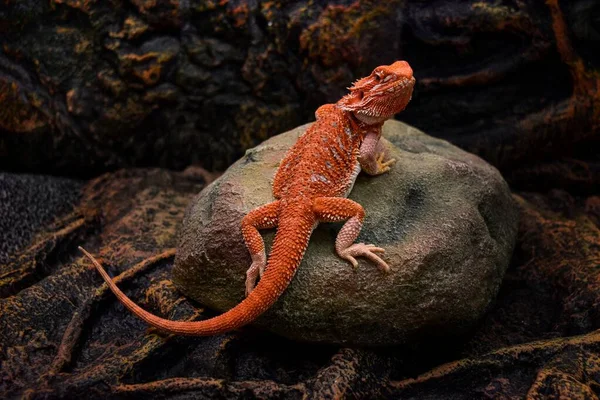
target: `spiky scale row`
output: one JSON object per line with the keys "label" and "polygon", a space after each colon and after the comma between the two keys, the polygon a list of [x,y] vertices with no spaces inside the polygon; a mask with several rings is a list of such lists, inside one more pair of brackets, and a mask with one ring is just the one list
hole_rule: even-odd
{"label": "spiky scale row", "polygon": [[[384,161],[384,153],[379,139],[383,122],[402,110],[409,102],[415,81],[408,62],[398,61],[389,66],[379,66],[370,76],[357,80],[349,93],[337,103],[324,105],[316,111],[316,121],[287,153],[276,174],[273,186],[275,201],[252,211],[242,219],[241,231],[252,259],[246,280],[247,299],[222,315],[204,321],[188,322],[166,320],[143,310],[132,301],[115,285],[99,263],[86,251],[81,249],[93,263],[116,296],[130,311],[154,327],[171,333],[201,336],[223,333],[250,323],[274,304],[292,280],[306,250],[311,232],[319,222],[336,222],[347,220],[338,234],[335,247],[340,257],[357,266],[356,257],[366,257],[385,271],[389,270],[388,266],[376,253],[384,253],[382,248],[354,242],[359,235],[366,212],[359,204],[346,198],[361,168],[371,175],[385,173],[394,160]],[[264,243],[258,229],[278,227],[268,262],[266,258]],[[260,274],[260,282],[255,288],[255,282]]]}

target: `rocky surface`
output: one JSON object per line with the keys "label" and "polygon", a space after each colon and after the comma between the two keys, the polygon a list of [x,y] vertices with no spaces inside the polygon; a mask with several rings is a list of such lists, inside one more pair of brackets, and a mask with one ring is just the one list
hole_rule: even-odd
{"label": "rocky surface", "polygon": [[71,210],[78,199],[83,182],[75,180],[62,178],[51,178],[47,176],[33,175],[19,175],[0,173],[0,232],[0,265],[8,263],[11,254],[15,254],[32,241],[33,235],[45,226],[50,225],[57,214],[61,214]]}
{"label": "rocky surface", "polygon": [[[585,159],[598,170],[598,155],[585,151],[600,129],[599,3],[595,0],[550,1],[522,0],[493,1],[407,0],[249,1],[245,0],[117,1],[110,2],[62,0],[39,2],[32,0],[4,0],[0,5],[0,168],[15,171],[37,171],[89,177],[121,166],[157,166],[180,169],[194,163],[222,171],[251,147],[272,136],[313,119],[314,110],[323,103],[337,101],[351,81],[370,72],[376,66],[400,58],[410,61],[418,81],[413,100],[401,119],[435,136],[443,137],[500,167],[503,173],[520,165],[530,167],[562,153],[565,163]],[[512,181],[551,188],[547,180],[528,181],[506,174]]]}
{"label": "rocky surface", "polygon": [[[479,319],[496,295],[511,256],[516,235],[518,214],[508,187],[496,169],[479,158],[396,120],[383,125],[389,156],[398,160],[390,173],[377,177],[359,176],[350,197],[365,207],[368,217],[357,241],[376,244],[386,249],[385,258],[392,270],[391,274],[384,274],[366,260],[361,261],[358,270],[336,256],[334,249],[335,237],[342,224],[321,224],[313,234],[306,254],[291,285],[277,303],[258,321],[258,325],[293,340],[368,346],[397,344],[429,334],[445,336],[465,331]],[[240,219],[255,207],[272,201],[271,182],[279,162],[289,148],[307,129],[306,125],[270,139],[247,153],[193,201],[184,221],[173,276],[175,284],[184,294],[218,311],[228,310],[243,299],[245,272],[251,263],[240,232]],[[271,245],[272,237],[270,233],[267,246]]]}
{"label": "rocky surface", "polygon": [[[99,257],[124,290],[145,308],[173,319],[206,318],[214,314],[182,295],[172,284],[171,270],[178,227],[187,205],[204,184],[201,171],[191,169],[182,174],[156,170],[132,170],[106,175],[86,183],[71,211],[61,209],[50,226],[38,226],[30,244],[10,256],[16,262],[1,266],[0,288],[6,289],[15,274],[5,274],[8,268],[26,275],[31,265],[46,265],[45,275],[36,275],[0,298],[0,398],[56,399],[82,397],[91,399],[156,397],[167,398],[261,398],[417,398],[421,399],[526,398],[593,398],[598,394],[600,339],[600,290],[597,267],[600,256],[600,200],[599,196],[576,197],[558,189],[543,193],[522,193],[513,195],[521,214],[516,249],[495,303],[476,327],[460,336],[424,345],[405,346],[371,350],[297,343],[250,327],[217,337],[191,338],[159,335],[120,306],[75,246],[82,245]],[[47,258],[47,248],[56,248],[55,257]],[[369,266],[361,263],[361,269],[371,273]],[[66,190],[65,201],[73,197]]]}
{"label": "rocky surface", "polygon": [[[74,184],[53,178],[3,174],[11,207],[1,209],[3,259],[0,263],[0,397],[5,398],[260,398],[394,398],[444,399],[598,398],[600,339],[598,265],[600,256],[599,117],[598,1],[592,0],[504,1],[500,2],[344,1],[148,1],[112,2],[60,0],[44,2],[6,0],[0,4],[0,166],[3,171],[32,171],[90,177],[123,166],[158,166],[180,169],[193,163],[221,170],[263,139],[310,120],[317,105],[338,99],[350,81],[379,64],[403,57],[413,64],[418,81],[412,106],[401,115],[407,122],[474,152],[499,167],[511,185],[521,214],[516,249],[495,302],[477,326],[460,336],[435,343],[370,350],[298,343],[251,327],[213,338],[162,337],[120,307],[76,248],[80,244],[99,256],[127,293],[151,311],[174,319],[203,318],[216,314],[182,295],[171,282],[176,231],[187,205],[209,177],[202,171],[126,170]],[[35,195],[46,185],[59,189],[49,197]]]}

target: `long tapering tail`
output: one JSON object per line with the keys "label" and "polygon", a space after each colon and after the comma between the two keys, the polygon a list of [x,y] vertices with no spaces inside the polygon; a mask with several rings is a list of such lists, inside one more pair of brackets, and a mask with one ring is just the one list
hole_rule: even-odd
{"label": "long tapering tail", "polygon": [[314,225],[312,221],[302,221],[301,224],[280,223],[269,259],[266,270],[255,289],[245,299],[232,309],[216,317],[207,320],[190,322],[168,320],[157,316],[141,308],[124,294],[115,284],[101,265],[91,254],[81,247],[79,248],[91,261],[120,302],[134,314],[149,324],[165,332],[191,336],[207,336],[223,333],[243,326],[251,322],[273,305],[290,283],[301,261]]}

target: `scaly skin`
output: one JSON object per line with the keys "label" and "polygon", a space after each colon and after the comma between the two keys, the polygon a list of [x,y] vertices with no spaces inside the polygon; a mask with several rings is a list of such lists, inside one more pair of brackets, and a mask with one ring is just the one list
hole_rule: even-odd
{"label": "scaly skin", "polygon": [[[354,242],[360,232],[365,214],[361,205],[346,198],[361,169],[373,176],[387,172],[395,160],[384,160],[384,150],[379,140],[383,122],[404,109],[410,100],[415,81],[410,66],[405,61],[397,61],[391,65],[377,67],[370,75],[355,82],[348,94],[335,104],[326,104],[316,111],[317,120],[287,153],[276,174],[273,187],[275,201],[252,211],[242,219],[242,233],[253,262],[246,274],[246,299],[232,309],[219,316],[203,321],[186,322],[166,320],[145,311],[128,298],[114,283],[98,262],[86,251],[81,249],[92,262],[117,297],[129,310],[152,326],[170,333],[199,336],[223,333],[250,323],[274,304],[290,283],[301,261],[313,229],[321,222],[336,222],[347,220],[337,236],[335,248],[338,255],[357,267],[356,257],[366,257],[387,273],[389,267],[378,255],[385,251],[373,245]],[[275,228],[277,231],[271,253],[267,263],[264,243],[258,229]]]}

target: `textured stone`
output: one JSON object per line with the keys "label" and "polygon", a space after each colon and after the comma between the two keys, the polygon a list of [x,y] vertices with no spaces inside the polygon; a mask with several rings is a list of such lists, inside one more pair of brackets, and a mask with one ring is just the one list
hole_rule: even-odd
{"label": "textured stone", "polygon": [[[192,337],[162,336],[121,307],[76,246],[81,245],[98,255],[126,293],[148,310],[171,319],[207,318],[214,314],[182,296],[170,281],[175,234],[185,207],[202,187],[202,170],[192,169],[183,174],[171,171],[131,170],[110,174],[85,184],[74,210],[66,215],[44,196],[33,197],[25,211],[52,216],[52,224],[33,227],[36,238],[13,259],[14,272],[28,269],[32,260],[45,267],[15,287],[6,266],[0,265],[0,365],[0,398],[16,398],[174,398],[269,399],[346,397],[359,399],[396,398],[469,400],[483,398],[503,399],[544,398],[594,398],[600,379],[600,281],[597,267],[600,256],[600,196],[578,197],[559,189],[546,193],[515,193],[521,215],[516,250],[495,303],[473,332],[454,340],[448,338],[422,346],[396,346],[374,351],[299,343],[248,327],[217,337]],[[57,177],[26,177],[5,173],[6,181],[51,185]],[[6,185],[8,198],[26,192],[17,185]],[[16,235],[7,235],[8,249],[14,246]],[[10,214],[0,212],[0,220],[11,218]],[[82,229],[72,225],[83,218]],[[29,220],[35,217],[21,214]]]}
{"label": "textured stone", "polygon": [[[333,242],[341,224],[321,224],[314,232],[307,252],[292,284],[276,304],[257,321],[257,325],[295,340],[362,345],[381,345],[402,343],[420,334],[448,334],[462,332],[480,318],[495,297],[511,256],[517,229],[517,211],[507,186],[497,170],[479,158],[396,120],[383,126],[390,156],[398,160],[391,173],[377,177],[359,176],[350,197],[364,206],[367,216],[359,240],[386,248],[385,260],[391,265],[392,273],[387,276],[366,260],[361,260],[357,271],[335,255]],[[271,180],[284,153],[306,129],[306,125],[271,139],[251,150],[198,196],[188,210],[182,230],[173,278],[176,285],[191,298],[223,312],[243,300],[245,272],[251,261],[242,240],[239,226],[241,218],[253,208],[272,201]],[[273,234],[266,233],[266,242],[270,244]]]}
{"label": "textured stone", "polygon": [[[596,155],[585,152],[600,132],[600,80],[599,23],[600,1],[588,0],[451,1],[393,0],[183,1],[167,0],[103,1],[59,0],[55,1],[5,0],[0,7],[0,169],[90,177],[119,167],[148,166],[182,169],[193,163],[223,171],[246,150],[270,136],[311,120],[318,105],[338,100],[350,82],[369,73],[374,67],[401,58],[409,61],[418,80],[413,103],[401,119],[483,157],[512,179],[508,171],[521,164],[530,177],[530,164],[562,155],[566,158],[557,165],[577,176],[581,169],[573,160],[600,163]],[[525,179],[518,173],[511,182],[546,187],[544,179]],[[575,150],[575,142],[585,143]]]}
{"label": "textured stone", "polygon": [[37,230],[50,223],[60,215],[71,210],[74,204],[78,199],[80,189],[84,182],[65,178],[55,178],[38,175],[17,175],[5,173],[0,173],[0,265],[8,263],[12,255],[16,253],[30,243]]}

